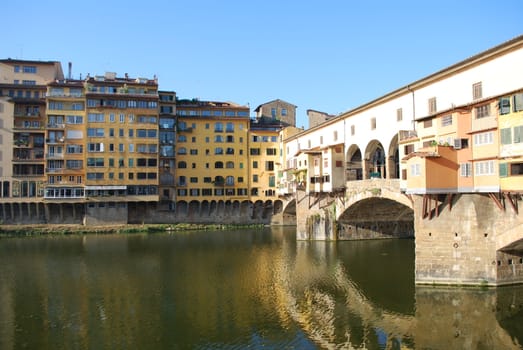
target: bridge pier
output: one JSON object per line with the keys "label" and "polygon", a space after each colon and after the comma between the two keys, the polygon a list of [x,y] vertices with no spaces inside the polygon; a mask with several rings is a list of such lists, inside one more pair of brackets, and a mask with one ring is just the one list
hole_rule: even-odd
{"label": "bridge pier", "polygon": [[523,283],[523,252],[518,245],[504,247],[499,244],[504,236],[516,227],[523,228],[522,216],[517,214],[510,208],[501,209],[492,197],[486,194],[457,194],[449,202],[446,196],[433,197],[433,208],[428,210],[425,196],[413,196],[415,216],[415,279],[418,284],[488,285]]}

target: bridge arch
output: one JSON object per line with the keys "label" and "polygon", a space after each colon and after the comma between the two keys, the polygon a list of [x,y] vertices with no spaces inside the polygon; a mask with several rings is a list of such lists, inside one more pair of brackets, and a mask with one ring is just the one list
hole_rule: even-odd
{"label": "bridge arch", "polygon": [[354,239],[394,237],[414,237],[414,205],[408,197],[400,193],[398,189],[399,184],[397,180],[375,179],[369,179],[358,182],[348,189],[344,203],[338,203],[336,210],[339,214],[336,218],[338,225],[338,239]]}

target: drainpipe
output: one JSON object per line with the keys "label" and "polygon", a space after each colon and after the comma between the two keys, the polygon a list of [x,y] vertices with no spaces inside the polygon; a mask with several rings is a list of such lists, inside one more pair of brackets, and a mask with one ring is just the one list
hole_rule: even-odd
{"label": "drainpipe", "polygon": [[407,85],[407,90],[411,93],[412,99],[412,126],[413,130],[416,131],[415,114],[416,116],[415,101],[415,97],[414,90],[412,90],[410,85]]}

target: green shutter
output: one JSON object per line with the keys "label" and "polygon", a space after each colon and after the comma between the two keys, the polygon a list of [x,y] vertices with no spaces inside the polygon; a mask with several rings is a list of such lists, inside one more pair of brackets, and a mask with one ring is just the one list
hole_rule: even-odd
{"label": "green shutter", "polygon": [[499,176],[502,177],[507,177],[508,175],[508,168],[507,163],[500,163],[499,166]]}
{"label": "green shutter", "polygon": [[511,132],[511,128],[504,128],[500,130],[501,142],[501,144],[505,145],[510,144],[512,143]]}

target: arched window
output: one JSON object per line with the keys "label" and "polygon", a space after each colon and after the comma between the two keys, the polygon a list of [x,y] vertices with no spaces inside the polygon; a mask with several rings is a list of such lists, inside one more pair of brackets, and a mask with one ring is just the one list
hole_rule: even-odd
{"label": "arched window", "polygon": [[215,155],[219,155],[223,154],[223,148],[219,147],[218,147],[216,148],[215,149]]}
{"label": "arched window", "polygon": [[234,168],[234,162],[230,161],[226,162],[226,168]]}
{"label": "arched window", "polygon": [[215,168],[223,168],[223,162],[219,161],[215,162]]}
{"label": "arched window", "polygon": [[234,132],[234,124],[232,122],[228,122],[226,125],[226,132]]}
{"label": "arched window", "polygon": [[187,154],[187,151],[185,147],[180,147],[182,148],[179,148],[177,153],[179,154],[183,154],[183,155]]}
{"label": "arched window", "polygon": [[233,184],[234,186],[234,177],[232,176],[227,176],[226,179],[226,185],[232,186]]}
{"label": "arched window", "polygon": [[187,138],[186,135],[179,135],[178,138],[178,142],[187,142]]}
{"label": "arched window", "polygon": [[223,142],[223,136],[221,135],[215,135],[214,143],[215,142],[221,142],[219,143]]}
{"label": "arched window", "polygon": [[215,125],[215,132],[223,132],[223,123],[221,122],[216,122]]}
{"label": "arched window", "polygon": [[178,162],[178,168],[182,169],[183,168],[187,168],[187,163],[185,161],[182,161]]}

